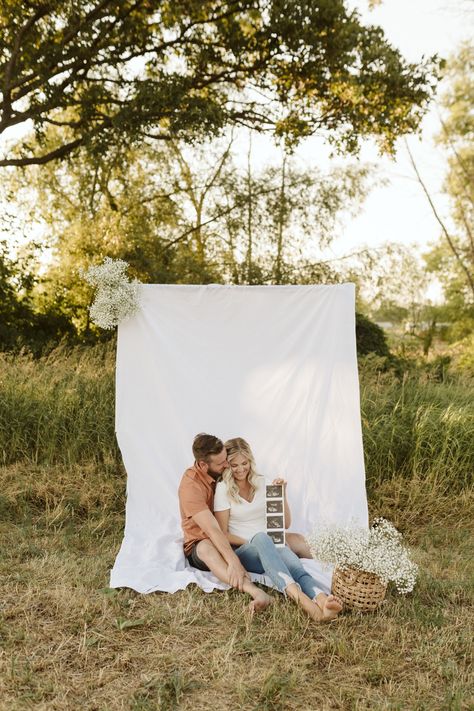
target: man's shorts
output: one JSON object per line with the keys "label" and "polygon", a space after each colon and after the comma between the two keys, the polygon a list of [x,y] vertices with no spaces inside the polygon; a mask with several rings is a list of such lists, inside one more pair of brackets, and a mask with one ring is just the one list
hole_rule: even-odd
{"label": "man's shorts", "polygon": [[197,545],[201,541],[196,541],[198,542],[194,543],[190,552],[186,557],[189,563],[194,567],[202,571],[206,571],[210,572],[207,566],[199,557],[196,550]]}

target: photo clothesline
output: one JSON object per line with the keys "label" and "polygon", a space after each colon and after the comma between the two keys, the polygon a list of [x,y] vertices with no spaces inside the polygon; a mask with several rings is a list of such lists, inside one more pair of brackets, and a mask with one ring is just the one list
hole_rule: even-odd
{"label": "photo clothesline", "polygon": [[286,540],[286,533],[285,535],[286,526],[284,504],[284,488],[282,484],[266,484],[266,531],[277,547],[281,547],[285,546]]}

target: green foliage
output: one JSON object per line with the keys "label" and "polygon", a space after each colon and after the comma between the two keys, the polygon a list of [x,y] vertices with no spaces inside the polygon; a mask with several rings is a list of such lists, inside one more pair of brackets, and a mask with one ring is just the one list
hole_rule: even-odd
{"label": "green foliage", "polygon": [[448,245],[440,242],[431,248],[425,257],[428,270],[436,274],[443,286],[444,303],[440,309],[441,320],[449,324],[445,333],[445,338],[450,342],[458,341],[474,331],[474,299],[464,274]]}
{"label": "green foliage", "polygon": [[0,462],[5,463],[26,457],[33,462],[44,461],[70,463],[81,459],[84,452],[88,451],[94,461],[101,462],[120,459],[114,433],[114,375],[113,370],[115,342],[95,347],[76,348],[70,355],[64,346],[37,360],[29,355],[0,354],[2,389],[0,404]]}
{"label": "green foliage", "polygon": [[56,345],[64,336],[74,337],[75,332],[69,320],[59,310],[56,304],[48,305],[40,311],[35,307],[34,296],[34,290],[37,279],[29,258],[12,258],[9,254],[7,243],[0,241],[0,350],[18,350],[25,347],[33,352],[39,353],[46,347],[52,343]]}
{"label": "green foliage", "polygon": [[11,347],[16,341],[23,329],[28,328],[32,314],[28,306],[19,294],[20,286],[18,282],[22,280],[23,270],[9,257],[6,241],[0,242],[0,346],[5,347]]}
{"label": "green foliage", "polygon": [[409,316],[409,311],[406,306],[402,306],[394,299],[387,299],[381,301],[376,309],[371,312],[372,318],[377,321],[388,322],[396,324],[402,324]]}
{"label": "green foliage", "polygon": [[[76,3],[60,1],[32,4],[23,0],[3,0],[0,6],[1,41],[0,46],[0,133],[9,127],[30,119],[34,124],[36,147],[26,138],[0,165],[26,165],[68,156],[80,146],[101,157],[118,143],[140,145],[146,135],[163,141],[172,137],[195,141],[220,133],[226,125],[247,125],[260,130],[270,128],[290,144],[317,130],[328,129],[335,144],[354,152],[362,135],[374,135],[385,149],[390,151],[398,134],[415,130],[433,90],[436,62],[430,59],[418,65],[407,63],[387,41],[380,27],[362,25],[358,13],[348,10],[343,0],[246,0],[219,2],[212,0],[189,0],[185,3],[115,0]],[[62,143],[55,147],[47,147],[44,134],[51,123],[66,128]],[[257,87],[264,92],[248,101],[248,86]]]}
{"label": "green foliage", "polygon": [[385,334],[382,328],[362,314],[356,312],[356,330],[357,352],[359,356],[364,356],[370,353],[383,357],[388,357],[390,353]]}
{"label": "green foliage", "polygon": [[366,304],[365,309],[372,319],[394,321],[399,323],[405,318],[416,325],[421,321],[426,320],[426,311],[428,305],[425,294],[429,282],[426,272],[426,267],[420,257],[416,245],[408,245],[393,243],[389,243],[372,250],[366,250],[359,259],[360,266],[354,275],[359,284],[359,289]]}
{"label": "green foliage", "polygon": [[452,369],[460,373],[474,378],[474,322],[471,326],[471,330],[470,334],[461,339],[450,347],[448,351],[452,366]]}
{"label": "green foliage", "polygon": [[361,399],[364,445],[368,485],[372,488],[394,475],[419,479],[422,483],[426,477],[433,477],[438,485],[456,490],[471,486],[474,469],[474,400],[472,396],[473,381],[453,378],[440,380],[436,368],[443,368],[443,363],[436,360],[430,369],[416,368],[400,377],[391,370],[383,371],[372,355],[360,360]]}
{"label": "green foliage", "polygon": [[[444,190],[449,199],[453,227],[432,248],[426,256],[428,269],[436,273],[443,285],[447,306],[453,326],[451,340],[455,340],[466,333],[467,325],[472,333],[472,319],[474,319],[474,151],[472,138],[474,133],[474,43],[464,43],[457,54],[447,63],[445,81],[446,89],[442,99],[443,108],[442,129],[437,140],[445,149],[448,160],[448,169],[444,184]],[[464,324],[458,328],[457,321]]]}
{"label": "green foliage", "polygon": [[[114,433],[114,359],[115,343],[111,342],[91,348],[59,349],[48,356],[35,360],[30,357],[0,355],[0,379],[2,383],[0,402],[0,461],[4,464],[25,461],[35,464],[85,465],[89,463],[115,468],[119,467],[121,460]],[[361,409],[368,484],[372,488],[392,478],[416,479],[422,482],[433,479],[437,487],[452,491],[471,487],[474,468],[474,415],[473,380],[452,377],[439,379],[433,367],[443,367],[442,363],[435,364],[429,371],[419,367],[401,377],[387,366],[387,358],[373,354],[360,358]]]}
{"label": "green foliage", "polygon": [[[356,211],[368,190],[371,168],[355,166],[325,172],[303,168],[287,155],[280,167],[265,168],[257,173],[237,166],[231,141],[190,148],[173,141],[158,149],[155,145],[143,145],[140,150],[127,149],[120,145],[99,160],[82,150],[74,161],[27,167],[10,177],[9,192],[18,212],[31,214],[31,225],[41,223],[51,251],[51,261],[35,288],[35,308],[41,312],[57,311],[85,340],[98,337],[98,331],[90,326],[88,310],[93,293],[79,276],[79,270],[108,256],[127,260],[131,274],[146,283],[331,283],[341,278],[330,265],[304,256],[305,249],[329,245],[343,216]],[[47,134],[54,142],[60,132],[55,127]]]}

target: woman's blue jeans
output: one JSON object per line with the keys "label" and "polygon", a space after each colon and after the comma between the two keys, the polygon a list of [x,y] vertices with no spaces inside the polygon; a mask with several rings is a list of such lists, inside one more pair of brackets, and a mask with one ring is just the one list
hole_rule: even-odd
{"label": "woman's blue jeans", "polygon": [[265,532],[259,532],[252,537],[249,542],[238,547],[234,551],[245,569],[249,572],[264,574],[271,578],[272,582],[280,592],[284,592],[287,586],[292,583],[297,583],[305,594],[312,599],[322,591],[312,576],[305,570],[296,554],[288,547],[276,547],[271,538]]}

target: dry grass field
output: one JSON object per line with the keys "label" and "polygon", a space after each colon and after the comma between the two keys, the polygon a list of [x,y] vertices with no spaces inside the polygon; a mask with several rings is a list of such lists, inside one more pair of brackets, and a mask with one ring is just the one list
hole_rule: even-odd
{"label": "dry grass field", "polygon": [[114,436],[114,343],[67,351],[60,349],[37,361],[27,355],[0,357],[0,711],[147,711],[179,709],[186,711],[241,709],[246,711],[325,710],[457,711],[474,708],[474,692],[472,683],[474,498],[471,487],[474,468],[474,403],[472,381],[453,378],[442,383],[423,370],[401,376],[379,369],[372,358],[360,362],[362,419],[371,518],[380,514],[393,521],[404,535],[421,570],[415,592],[403,598],[390,591],[383,607],[376,614],[344,614],[337,622],[322,626],[311,623],[274,591],[272,608],[251,620],[246,611],[248,600],[238,591],[207,593],[192,587],[174,594],[139,595],[130,590],[108,590],[109,572],[121,541],[124,523],[125,476]]}
{"label": "dry grass field", "polygon": [[272,608],[251,619],[246,612],[246,596],[235,591],[206,594],[194,587],[172,594],[139,595],[130,590],[109,590],[108,573],[120,544],[124,520],[124,474],[117,466],[77,465],[38,466],[22,463],[3,467],[0,516],[1,640],[0,709],[7,711],[83,711],[226,710],[292,710],[325,711],[330,709],[449,710],[473,709],[474,700],[472,668],[473,592],[473,496],[466,491],[450,492],[423,481],[396,479],[381,484],[370,497],[371,516],[383,515],[393,520],[404,534],[422,571],[414,593],[402,598],[391,591],[379,613],[346,615],[328,626],[311,623],[275,592]]}

